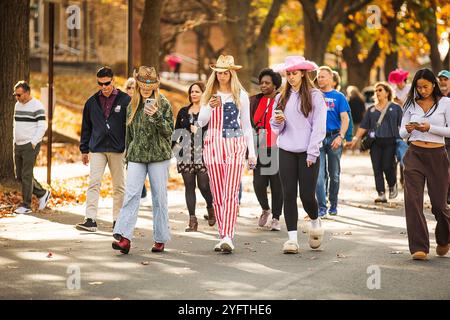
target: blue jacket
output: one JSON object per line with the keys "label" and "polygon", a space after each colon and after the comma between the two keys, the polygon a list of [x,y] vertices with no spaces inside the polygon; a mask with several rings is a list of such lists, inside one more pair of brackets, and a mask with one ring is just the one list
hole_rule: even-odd
{"label": "blue jacket", "polygon": [[126,111],[131,99],[127,94],[117,89],[118,93],[114,101],[109,117],[105,118],[100,102],[99,95],[99,91],[88,99],[84,107],[81,132],[80,147],[81,153],[98,152],[111,152],[120,153],[125,151]]}

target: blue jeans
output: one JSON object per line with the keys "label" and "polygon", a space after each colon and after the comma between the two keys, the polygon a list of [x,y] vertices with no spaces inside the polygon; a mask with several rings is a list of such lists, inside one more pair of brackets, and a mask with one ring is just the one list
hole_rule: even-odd
{"label": "blue jeans", "polygon": [[[320,166],[318,179],[316,189],[316,195],[319,207],[320,208],[327,208],[327,194],[328,194],[330,205],[331,208],[336,209],[337,208],[340,177],[340,161],[343,149],[342,145],[338,148],[333,150],[330,145],[339,134],[335,134],[324,139],[322,148],[320,150]],[[327,191],[326,175],[329,180],[329,190]]]}
{"label": "blue jeans", "polygon": [[396,142],[396,157],[397,159],[401,164],[403,167],[403,158],[408,148],[408,144],[402,139],[397,139]]}
{"label": "blue jeans", "polygon": [[118,234],[130,240],[132,239],[138,216],[141,194],[145,179],[148,173],[152,196],[153,214],[153,237],[155,242],[162,243],[167,243],[170,239],[170,235],[167,200],[167,188],[170,160],[165,161],[149,163],[139,163],[129,162],[128,165],[124,202],[114,228],[113,233],[114,235]]}

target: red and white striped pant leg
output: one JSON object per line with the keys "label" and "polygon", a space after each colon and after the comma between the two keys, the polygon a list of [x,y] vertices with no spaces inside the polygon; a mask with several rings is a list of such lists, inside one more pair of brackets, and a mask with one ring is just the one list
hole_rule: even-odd
{"label": "red and white striped pant leg", "polygon": [[243,137],[233,138],[224,139],[225,141],[226,165],[224,175],[223,195],[224,199],[223,209],[224,217],[223,229],[219,230],[220,233],[231,238],[234,238],[239,202],[238,198],[240,185],[245,157],[246,147],[246,143]]}
{"label": "red and white striped pant leg", "polygon": [[[222,230],[223,218],[223,181],[225,166],[224,160],[225,156],[222,134],[222,130],[223,112],[222,107],[218,107],[214,109],[213,108],[210,120],[204,151],[205,164],[207,168],[213,199],[213,204],[215,215],[219,230]],[[224,235],[220,233],[221,238]]]}
{"label": "red and white striped pant leg", "polygon": [[212,192],[213,198],[213,203],[214,211],[219,230],[220,230],[223,222],[223,179],[224,171],[225,167],[222,162],[222,157],[217,156],[216,151],[212,145],[204,149],[205,163],[207,170],[209,178],[210,188]]}

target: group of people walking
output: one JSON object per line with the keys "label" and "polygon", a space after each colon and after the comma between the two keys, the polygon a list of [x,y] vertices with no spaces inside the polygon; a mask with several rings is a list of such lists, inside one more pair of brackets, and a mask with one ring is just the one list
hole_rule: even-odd
{"label": "group of people walking", "polygon": [[[183,176],[189,219],[185,232],[195,232],[198,228],[195,189],[197,185],[206,203],[205,218],[210,226],[217,224],[219,239],[213,251],[233,253],[240,199],[241,179],[245,164],[253,173],[253,185],[261,210],[258,225],[276,231],[281,231],[280,218],[283,211],[288,235],[281,249],[285,253],[298,253],[298,193],[309,219],[308,230],[309,246],[315,250],[321,246],[324,234],[322,219],[338,214],[338,198],[340,179],[340,161],[345,144],[354,149],[363,137],[370,153],[378,196],[375,202],[386,202],[384,175],[387,181],[390,200],[398,195],[395,158],[401,148],[400,160],[404,167],[405,209],[410,250],[414,259],[426,259],[429,252],[429,236],[423,212],[423,189],[426,181],[437,225],[436,229],[437,255],[445,255],[449,249],[450,212],[447,205],[449,185],[449,164],[444,137],[450,138],[450,128],[445,127],[450,120],[449,71],[442,71],[437,77],[428,69],[418,70],[411,85],[406,85],[405,74],[397,69],[392,77],[401,82],[398,90],[408,89],[406,96],[393,91],[388,83],[380,82],[375,85],[375,103],[364,113],[360,104],[349,104],[344,94],[337,90],[339,80],[328,66],[319,66],[301,56],[290,56],[272,69],[263,69],[258,77],[261,93],[250,97],[239,81],[238,72],[242,67],[235,64],[233,56],[221,55],[211,67],[212,71],[207,83],[195,82],[188,89],[189,104],[180,109],[174,122],[171,103],[159,90],[160,78],[154,67],[141,66],[127,82],[127,93],[115,87],[113,71],[107,66],[97,72],[98,92],[88,99],[84,107],[80,148],[83,164],[90,164],[90,180],[87,193],[85,221],[76,225],[80,230],[97,231],[96,219],[101,179],[107,164],[111,173],[114,191],[113,212],[113,248],[125,254],[129,252],[142,196],[146,193],[145,180],[149,178],[153,211],[153,252],[162,252],[170,238],[167,196],[167,188],[170,159],[176,155],[178,172]],[[50,195],[35,182],[34,192],[45,206]],[[21,101],[17,92],[16,121],[20,121]],[[16,153],[23,149],[23,142],[16,141]],[[359,108],[356,117],[352,118],[353,108]],[[29,178],[23,188],[29,190]],[[268,191],[270,185],[271,199],[269,206]],[[358,98],[358,93],[351,93],[352,98]],[[281,74],[287,78],[284,86]],[[318,75],[312,79],[312,70]],[[127,171],[125,183],[124,162]]]}

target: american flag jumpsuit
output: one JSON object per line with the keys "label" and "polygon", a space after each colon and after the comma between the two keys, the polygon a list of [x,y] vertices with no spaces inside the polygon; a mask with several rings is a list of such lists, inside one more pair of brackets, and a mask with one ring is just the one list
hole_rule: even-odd
{"label": "american flag jumpsuit", "polygon": [[223,104],[219,107],[211,109],[211,115],[204,147],[204,159],[208,172],[211,190],[213,194],[213,204],[217,222],[219,234],[221,238],[227,236],[232,239],[234,237],[238,208],[239,204],[238,199],[239,189],[247,147],[241,124],[239,117],[239,110],[234,102],[224,102],[222,99]]}

